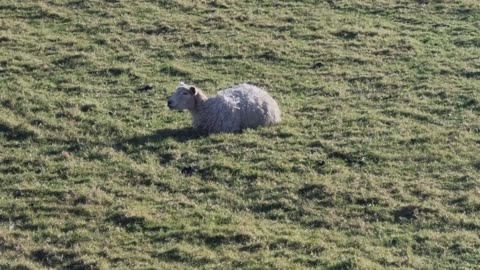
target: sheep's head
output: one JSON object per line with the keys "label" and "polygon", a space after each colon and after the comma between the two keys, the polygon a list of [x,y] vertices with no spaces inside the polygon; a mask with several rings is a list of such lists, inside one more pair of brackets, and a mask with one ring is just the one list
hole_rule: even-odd
{"label": "sheep's head", "polygon": [[196,105],[196,96],[199,94],[199,90],[193,86],[188,86],[182,82],[178,87],[175,92],[168,100],[168,107],[173,110],[193,110]]}

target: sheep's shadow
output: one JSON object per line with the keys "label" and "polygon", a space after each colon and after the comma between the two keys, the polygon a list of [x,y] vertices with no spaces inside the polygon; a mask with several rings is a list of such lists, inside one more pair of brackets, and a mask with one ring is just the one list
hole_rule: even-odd
{"label": "sheep's shadow", "polygon": [[122,142],[130,145],[139,146],[144,145],[151,142],[160,142],[165,140],[169,138],[173,138],[176,142],[185,142],[191,140],[202,138],[202,134],[196,131],[190,127],[191,128],[171,129],[161,129],[156,131],[151,134],[139,136],[134,136]]}

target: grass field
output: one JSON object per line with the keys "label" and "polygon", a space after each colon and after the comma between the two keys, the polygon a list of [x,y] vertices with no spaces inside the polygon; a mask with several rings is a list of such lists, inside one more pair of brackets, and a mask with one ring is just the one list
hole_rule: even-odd
{"label": "grass field", "polygon": [[[385,269],[480,269],[480,2],[476,0],[336,0],[274,1],[60,0],[31,1],[1,0],[0,13],[0,269]],[[167,110],[166,100],[181,80],[197,85],[209,94],[246,81],[268,89],[282,107],[284,121],[280,125],[232,134],[200,136],[190,129],[191,115]]]}

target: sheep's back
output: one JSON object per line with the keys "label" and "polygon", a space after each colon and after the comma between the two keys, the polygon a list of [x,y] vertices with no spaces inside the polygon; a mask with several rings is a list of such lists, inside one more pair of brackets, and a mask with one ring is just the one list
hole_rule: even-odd
{"label": "sheep's back", "polygon": [[219,92],[217,96],[211,97],[203,104],[201,108],[194,117],[194,128],[208,132],[235,132],[247,128],[253,128],[277,123],[281,121],[280,114],[280,110],[274,99],[265,91],[255,86],[247,84],[242,84]]}

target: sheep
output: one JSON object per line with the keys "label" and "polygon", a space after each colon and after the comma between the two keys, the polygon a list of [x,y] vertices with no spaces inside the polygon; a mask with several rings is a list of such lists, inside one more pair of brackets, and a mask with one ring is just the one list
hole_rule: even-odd
{"label": "sheep", "polygon": [[247,128],[253,128],[275,124],[281,122],[281,112],[277,103],[267,92],[254,85],[244,83],[219,92],[216,96],[207,97],[202,90],[194,86],[187,85],[181,82],[176,91],[168,100],[168,107],[172,110],[188,110],[192,115],[193,120],[192,124],[194,129],[202,133],[230,133],[239,132]]}

